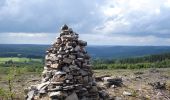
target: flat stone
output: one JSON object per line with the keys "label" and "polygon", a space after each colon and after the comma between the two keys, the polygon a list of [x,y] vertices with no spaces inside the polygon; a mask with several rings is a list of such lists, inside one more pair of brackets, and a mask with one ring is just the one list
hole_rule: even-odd
{"label": "flat stone", "polygon": [[82,58],[77,58],[77,60],[81,61],[79,62],[84,62],[84,59]]}
{"label": "flat stone", "polygon": [[37,85],[37,89],[39,90],[43,87],[48,85],[50,82],[45,82]]}
{"label": "flat stone", "polygon": [[74,59],[76,59],[76,56],[74,55],[69,55],[69,58]]}
{"label": "flat stone", "polygon": [[83,77],[83,81],[86,83],[88,83],[88,76],[84,76],[86,77]]}
{"label": "flat stone", "polygon": [[61,68],[63,69],[62,70],[65,72],[70,72],[70,71],[69,67],[65,66]]}
{"label": "flat stone", "polygon": [[79,40],[78,42],[80,46],[87,46],[87,42],[82,40]]}
{"label": "flat stone", "polygon": [[81,69],[80,68],[80,72],[82,76],[87,76],[88,74],[88,72]]}
{"label": "flat stone", "polygon": [[66,79],[70,79],[69,80],[73,79],[73,75],[69,74],[67,74],[66,77]]}
{"label": "flat stone", "polygon": [[74,88],[74,86],[72,85],[68,85],[70,86],[65,86],[64,85],[63,90],[70,90]]}
{"label": "flat stone", "polygon": [[56,97],[60,98],[64,96],[62,92],[60,91],[56,91],[58,92],[51,92],[49,95],[49,97]]}
{"label": "flat stone", "polygon": [[70,65],[69,68],[73,70],[79,70],[80,68],[76,65]]}
{"label": "flat stone", "polygon": [[58,91],[62,90],[62,86],[56,86],[55,88],[49,89],[47,90],[50,91]]}
{"label": "flat stone", "polygon": [[97,92],[98,90],[96,86],[92,86],[89,92]]}
{"label": "flat stone", "polygon": [[81,51],[80,46],[77,45],[75,48],[75,51],[80,51],[80,49]]}
{"label": "flat stone", "polygon": [[77,95],[74,91],[72,94],[68,96],[65,100],[79,100]]}
{"label": "flat stone", "polygon": [[57,75],[61,75],[66,74],[66,72],[62,71],[58,71],[54,74]]}
{"label": "flat stone", "polygon": [[64,58],[63,61],[65,63],[69,64],[73,61],[72,60],[68,58]]}
{"label": "flat stone", "polygon": [[50,84],[61,85],[64,83],[62,82],[50,82]]}
{"label": "flat stone", "polygon": [[60,64],[58,63],[53,64],[50,66],[53,68],[57,68],[55,69],[59,68]]}
{"label": "flat stone", "polygon": [[29,91],[27,95],[27,99],[25,100],[31,100],[35,97],[34,96],[35,91],[33,90],[31,91]]}

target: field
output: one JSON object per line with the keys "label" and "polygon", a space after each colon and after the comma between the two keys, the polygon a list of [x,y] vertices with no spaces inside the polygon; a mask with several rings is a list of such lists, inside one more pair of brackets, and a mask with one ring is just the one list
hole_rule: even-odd
{"label": "field", "polygon": [[4,63],[8,61],[19,62],[20,62],[20,63],[33,61],[37,62],[41,62],[41,59],[31,59],[27,58],[23,57],[25,58],[13,57],[1,57],[0,59],[0,63]]}

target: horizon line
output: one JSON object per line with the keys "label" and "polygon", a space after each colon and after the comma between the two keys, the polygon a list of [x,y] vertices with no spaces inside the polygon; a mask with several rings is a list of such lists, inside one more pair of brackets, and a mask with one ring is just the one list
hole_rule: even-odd
{"label": "horizon line", "polygon": [[[89,44],[88,46],[170,46],[170,45],[107,45],[107,44],[106,45],[94,45],[94,44]],[[52,44],[20,44],[20,43],[0,43],[0,45],[52,45]],[[87,47],[87,46],[86,47]]]}

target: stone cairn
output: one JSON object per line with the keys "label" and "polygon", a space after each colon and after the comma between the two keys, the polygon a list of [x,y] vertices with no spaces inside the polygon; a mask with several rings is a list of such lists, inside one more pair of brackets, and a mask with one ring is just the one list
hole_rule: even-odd
{"label": "stone cairn", "polygon": [[101,98],[105,98],[100,95],[100,90],[99,92],[95,81],[95,80],[93,76],[92,67],[90,64],[90,60],[89,62],[90,57],[85,49],[85,46],[87,46],[87,42],[78,39],[79,37],[78,33],[73,32],[73,30],[66,25],[65,25],[61,27],[60,37],[56,38],[56,40],[52,47],[46,51],[44,71],[42,73],[42,83],[35,86],[31,86],[27,95],[26,99],[29,100],[81,100],[104,100]]}

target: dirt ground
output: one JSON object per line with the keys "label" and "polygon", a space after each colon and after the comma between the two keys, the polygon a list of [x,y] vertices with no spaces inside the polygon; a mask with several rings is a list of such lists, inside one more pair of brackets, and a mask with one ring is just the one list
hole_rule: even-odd
{"label": "dirt ground", "polygon": [[[94,70],[95,75],[96,77],[105,75],[109,75],[114,78],[122,78],[123,83],[122,86],[113,86],[108,88],[103,85],[103,82],[98,82],[97,84],[101,86],[102,88],[108,92],[108,94],[116,100],[170,100],[170,68],[161,68],[157,69],[145,69],[125,70],[120,70],[122,69],[116,70]],[[17,77],[13,83],[13,89],[15,96],[17,99],[18,100],[24,100],[24,89],[30,86],[35,84],[40,83],[41,77],[41,75],[40,74],[32,73],[27,73],[19,76],[17,76]],[[8,87],[7,82],[2,78],[6,75],[1,75],[0,78],[0,87],[2,87],[6,89],[8,89]],[[162,83],[166,83],[164,88],[157,89],[153,87],[153,84],[158,82]]]}

